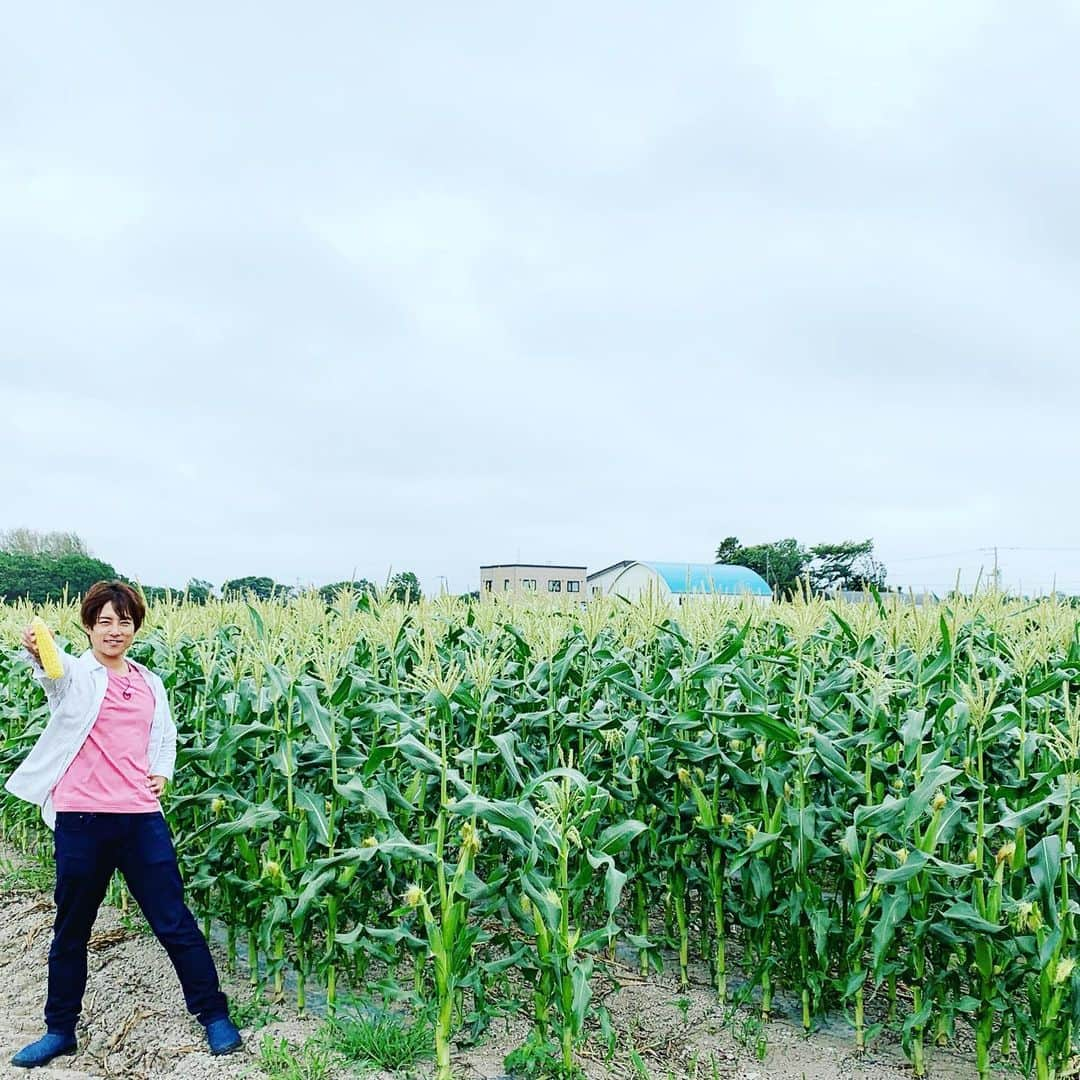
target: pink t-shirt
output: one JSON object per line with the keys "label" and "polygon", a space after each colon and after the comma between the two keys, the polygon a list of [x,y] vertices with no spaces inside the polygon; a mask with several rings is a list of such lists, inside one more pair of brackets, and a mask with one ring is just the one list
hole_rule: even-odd
{"label": "pink t-shirt", "polygon": [[153,693],[135,666],[129,663],[127,673],[122,675],[109,670],[106,693],[97,718],[84,743],[52,792],[54,808],[59,812],[104,812],[125,813],[158,811],[161,805],[148,786],[148,746],[155,705]]}

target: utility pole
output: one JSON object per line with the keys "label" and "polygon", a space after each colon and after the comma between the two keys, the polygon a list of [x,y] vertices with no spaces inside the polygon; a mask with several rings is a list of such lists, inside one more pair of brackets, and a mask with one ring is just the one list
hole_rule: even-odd
{"label": "utility pole", "polygon": [[[1001,571],[999,561],[999,549],[996,544],[992,547],[982,548],[976,549],[982,552],[993,552],[993,566],[991,580],[995,591],[1000,591],[1001,587]],[[984,569],[980,566],[980,577]]]}

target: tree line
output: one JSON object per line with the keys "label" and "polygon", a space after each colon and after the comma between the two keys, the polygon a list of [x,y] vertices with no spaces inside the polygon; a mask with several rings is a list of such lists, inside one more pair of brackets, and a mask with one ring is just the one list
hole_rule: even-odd
{"label": "tree line", "polygon": [[[873,556],[873,539],[817,544],[807,547],[792,538],[754,545],[743,545],[737,537],[729,536],[716,549],[716,563],[746,566],[764,578],[777,595],[790,595],[807,586],[813,592],[885,588],[886,567]],[[94,582],[109,579],[129,580],[111,564],[95,557],[77,534],[68,532],[43,532],[22,528],[0,532],[0,599],[10,602],[26,598],[35,604],[83,594]],[[292,597],[298,590],[266,576],[247,576],[230,579],[217,586],[207,580],[192,578],[182,589],[136,583],[150,601],[172,595],[185,596],[190,602],[203,603],[215,597],[232,598],[252,594],[263,599]],[[383,591],[395,600],[417,602],[423,594],[416,573],[403,570],[390,577]],[[328,604],[347,588],[361,596],[378,592],[376,584],[364,578],[325,584],[317,590]]]}
{"label": "tree line", "polygon": [[[214,597],[233,598],[253,594],[261,599],[278,598],[287,599],[299,591],[265,576],[248,576],[229,579],[216,588],[209,580],[191,579],[182,589],[138,583],[121,573],[110,563],[95,557],[75,533],[43,532],[20,528],[0,532],[0,599],[10,603],[25,598],[36,604],[82,595],[95,583],[102,580],[125,580],[140,588],[148,600],[163,599],[168,595],[185,596],[193,603],[204,603]],[[392,598],[404,602],[417,602],[422,595],[419,580],[412,571],[401,571],[390,577],[383,591]],[[372,595],[378,590],[374,582],[362,578],[325,584],[317,592],[330,604],[342,591],[349,589],[360,595]]]}
{"label": "tree line", "polygon": [[792,538],[755,545],[743,545],[737,537],[731,536],[724,539],[716,550],[716,563],[744,566],[758,573],[778,595],[791,595],[806,587],[816,593],[832,593],[842,590],[862,590],[869,587],[884,589],[886,585],[886,566],[873,556],[873,539],[835,543],[821,543],[807,547]]}

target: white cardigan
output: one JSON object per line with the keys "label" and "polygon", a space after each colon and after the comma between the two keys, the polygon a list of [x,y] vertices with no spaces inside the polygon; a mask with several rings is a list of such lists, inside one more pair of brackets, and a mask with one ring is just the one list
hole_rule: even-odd
{"label": "white cardigan", "polygon": [[[45,690],[51,714],[48,724],[27,755],[5,784],[6,789],[17,797],[40,806],[43,819],[50,829],[55,827],[56,813],[51,799],[52,792],[79,751],[98,717],[108,684],[107,671],[90,649],[77,658],[60,651],[63,674],[59,679],[49,679],[30,653],[24,654],[34,668],[35,677]],[[171,779],[176,757],[176,728],[171,716],[166,691],[160,678],[141,664],[128,660],[144,677],[156,700],[148,745],[149,773]]]}

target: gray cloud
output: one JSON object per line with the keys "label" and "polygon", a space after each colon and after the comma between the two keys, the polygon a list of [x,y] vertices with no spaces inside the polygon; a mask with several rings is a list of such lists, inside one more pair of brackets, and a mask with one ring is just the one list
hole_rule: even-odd
{"label": "gray cloud", "polygon": [[[936,584],[986,564],[986,547],[1072,547],[1079,525],[1066,493],[1074,467],[1078,261],[1075,12],[1052,4],[1037,18],[1008,4],[908,4],[898,16],[841,1],[824,5],[557,5],[527,11],[495,4],[389,9],[198,4],[173,12],[131,3],[34,5],[14,15],[0,78],[1,453],[9,468],[0,524],[79,530],[99,553],[151,583],[259,572],[310,582],[413,566],[429,586],[474,587],[478,564],[508,557],[603,564],[625,556],[708,559],[720,538],[821,540],[873,535],[895,581]],[[1011,582],[1080,581],[1080,552],[998,552]]]}

